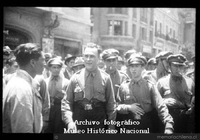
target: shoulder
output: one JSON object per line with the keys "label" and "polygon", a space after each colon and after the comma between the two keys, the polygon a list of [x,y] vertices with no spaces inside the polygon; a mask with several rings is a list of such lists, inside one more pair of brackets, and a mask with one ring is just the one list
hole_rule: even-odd
{"label": "shoulder", "polygon": [[170,79],[170,75],[172,74],[167,74],[169,75],[166,75],[162,77],[157,81],[160,81],[165,82],[165,81]]}
{"label": "shoulder", "polygon": [[131,80],[132,79],[128,79],[124,80],[121,84],[120,87],[123,87],[130,84]]}
{"label": "shoulder", "polygon": [[30,84],[25,80],[22,78],[17,77],[13,77],[8,83],[6,87],[5,88],[5,89],[8,93],[9,91],[11,95],[16,95],[22,97],[32,93],[32,88]]}
{"label": "shoulder", "polygon": [[128,78],[130,77],[123,71],[118,70],[118,71],[121,77],[122,76]]}
{"label": "shoulder", "polygon": [[193,74],[194,74],[194,70],[191,70],[187,72],[186,75],[189,76]]}
{"label": "shoulder", "polygon": [[185,75],[183,75],[183,78],[190,83],[194,82],[193,81],[192,78]]}
{"label": "shoulder", "polygon": [[104,77],[102,78],[109,78],[111,76],[103,70],[98,68],[99,73]]}

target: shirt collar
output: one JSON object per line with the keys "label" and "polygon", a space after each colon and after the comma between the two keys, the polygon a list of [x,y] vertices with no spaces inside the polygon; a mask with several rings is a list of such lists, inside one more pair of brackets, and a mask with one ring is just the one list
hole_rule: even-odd
{"label": "shirt collar", "polygon": [[97,69],[96,69],[95,70],[91,72],[86,69],[85,68],[85,73],[86,77],[88,77],[91,73],[94,78],[97,72],[98,67]]}
{"label": "shirt collar", "polygon": [[136,85],[141,85],[143,80],[142,81],[142,77],[139,81],[134,81],[132,78],[131,83],[133,85],[138,84]]}
{"label": "shirt collar", "polygon": [[[108,74],[112,75],[114,78],[117,73],[117,69],[111,73]],[[108,71],[105,72],[108,73]]]}
{"label": "shirt collar", "polygon": [[181,76],[179,76],[171,75],[172,80],[176,82],[176,81],[180,81],[181,82],[183,77]]}
{"label": "shirt collar", "polygon": [[60,77],[60,75],[55,76],[51,75],[50,81],[54,80],[58,80]]}

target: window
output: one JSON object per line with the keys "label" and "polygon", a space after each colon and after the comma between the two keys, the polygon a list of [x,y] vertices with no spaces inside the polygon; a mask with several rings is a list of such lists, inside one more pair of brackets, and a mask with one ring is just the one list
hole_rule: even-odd
{"label": "window", "polygon": [[155,21],[155,34],[157,31],[157,21]]}
{"label": "window", "polygon": [[154,26],[153,25],[153,15],[154,17],[153,12],[153,8],[150,8],[150,25]]}
{"label": "window", "polygon": [[152,42],[153,44],[153,31],[150,31],[149,34],[149,42]]}
{"label": "window", "polygon": [[166,36],[168,33],[168,26],[166,26]]}
{"label": "window", "polygon": [[175,30],[173,30],[173,38],[175,38]]}
{"label": "window", "polygon": [[140,12],[141,18],[140,16],[141,21],[148,23],[147,22],[147,8],[140,8]]}
{"label": "window", "polygon": [[170,28],[170,36],[172,36],[172,28]]}
{"label": "window", "polygon": [[141,27],[141,38],[142,40],[146,40],[147,38],[147,34],[146,30],[147,32],[146,28]]}
{"label": "window", "polygon": [[133,8],[133,18],[137,18],[137,9],[135,8]]}
{"label": "window", "polygon": [[159,29],[161,35],[162,33],[162,23],[160,23],[160,31]]}
{"label": "window", "polygon": [[122,21],[117,20],[115,21],[114,22],[114,35],[122,35]]}
{"label": "window", "polygon": [[128,26],[128,23],[129,22],[125,21],[125,36],[128,36],[128,28],[127,30]]}
{"label": "window", "polygon": [[108,35],[112,35],[112,31],[113,33],[112,28],[113,30],[112,24],[112,20],[108,20]]}
{"label": "window", "polygon": [[136,25],[134,23],[132,26],[132,34],[133,38],[136,38]]}

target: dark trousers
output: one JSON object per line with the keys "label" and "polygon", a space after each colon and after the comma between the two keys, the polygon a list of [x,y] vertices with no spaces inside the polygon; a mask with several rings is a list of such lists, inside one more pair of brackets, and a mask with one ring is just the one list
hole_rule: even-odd
{"label": "dark trousers", "polygon": [[104,123],[104,121],[107,117],[106,113],[105,106],[101,105],[103,106],[94,107],[90,110],[85,110],[83,106],[84,105],[81,105],[76,102],[74,104],[73,120],[78,122],[88,120],[86,121],[93,122],[91,121],[96,122],[97,122],[97,121],[101,123],[97,125],[96,124],[88,125],[80,125],[76,124],[78,130],[85,130],[86,134],[87,132],[87,128],[92,128],[96,129],[101,128],[105,128]]}
{"label": "dark trousers", "polygon": [[47,129],[45,132],[46,133],[63,133],[64,131],[65,124],[64,123],[62,120],[61,108],[61,104],[60,102],[56,103],[54,101],[54,105],[51,105],[50,109],[49,122]]}
{"label": "dark trousers", "polygon": [[149,128],[149,132],[152,133],[160,133],[161,130],[160,127],[162,125],[160,120],[157,114],[157,111],[155,110],[153,110],[149,112],[144,114],[142,117],[141,115],[141,119],[137,120],[135,119],[135,115],[132,113],[131,112],[127,114],[121,114],[117,113],[116,121],[123,121],[127,120],[127,121],[129,120],[134,121],[138,121],[141,123],[138,125],[125,125],[118,127],[117,126],[118,133],[120,129],[120,128],[133,129],[144,129],[142,130]]}
{"label": "dark trousers", "polygon": [[169,108],[169,112],[172,117],[173,117],[174,123],[174,133],[189,133],[188,130],[190,115],[186,114],[183,112],[181,112],[181,109],[177,109]]}

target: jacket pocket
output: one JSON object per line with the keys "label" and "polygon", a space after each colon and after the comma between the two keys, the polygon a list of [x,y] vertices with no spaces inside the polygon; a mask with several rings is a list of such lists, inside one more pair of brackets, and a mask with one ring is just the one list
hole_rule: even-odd
{"label": "jacket pocket", "polygon": [[95,92],[95,98],[101,101],[105,101],[105,89],[104,88],[100,88],[96,90],[98,91]]}
{"label": "jacket pocket", "polygon": [[81,100],[83,99],[84,92],[83,91],[78,85],[74,90],[74,101]]}

